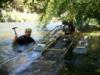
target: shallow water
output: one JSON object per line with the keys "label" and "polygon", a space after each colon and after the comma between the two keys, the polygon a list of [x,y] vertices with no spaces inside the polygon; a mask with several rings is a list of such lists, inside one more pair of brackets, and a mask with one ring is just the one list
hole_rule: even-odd
{"label": "shallow water", "polygon": [[[18,73],[24,70],[28,67],[34,62],[36,62],[41,55],[41,52],[42,48],[40,48],[42,46],[39,46],[39,47],[38,49],[35,45],[35,48],[32,47],[31,49],[31,45],[24,47],[26,46],[19,46],[15,48],[12,47],[12,40],[14,36],[14,31],[13,33],[12,27],[13,27],[17,26],[18,28],[16,30],[18,34],[18,36],[23,35],[24,33],[25,28],[29,28],[28,27],[32,28],[33,31],[32,36],[36,41],[37,43],[43,36],[43,35],[41,31],[37,31],[39,30],[33,25],[31,24],[33,23],[0,23],[0,75],[2,74],[3,75],[19,75],[16,73]],[[19,50],[21,51],[23,52],[19,52]]]}

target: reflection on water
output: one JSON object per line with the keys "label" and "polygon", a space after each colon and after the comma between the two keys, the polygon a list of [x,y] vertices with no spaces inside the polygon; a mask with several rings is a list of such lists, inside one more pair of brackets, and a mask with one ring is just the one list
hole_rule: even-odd
{"label": "reflection on water", "polygon": [[26,69],[28,66],[29,68],[29,66],[31,63],[36,61],[36,58],[37,60],[40,56],[41,55],[40,52],[32,51],[33,52],[28,52],[30,53],[26,52],[21,54],[16,57],[11,61],[8,62],[6,66],[7,68],[8,66],[8,71],[12,73],[10,74],[12,74],[16,75],[14,74],[19,73]]}
{"label": "reflection on water", "polygon": [[[42,48],[40,45],[38,48],[35,46],[37,48],[33,48],[31,45],[24,47],[26,46],[19,46],[15,48],[12,47],[12,39],[14,36],[14,32],[12,31],[12,27],[18,26],[16,27],[18,27],[17,32],[19,36],[23,34],[24,34],[24,32],[25,28],[29,27],[32,28],[33,31],[32,36],[36,41],[37,41],[42,38],[43,34],[42,36],[40,31],[40,33],[36,31],[39,30],[33,25],[31,24],[33,23],[0,23],[0,29],[1,27],[0,31],[0,75],[2,74],[3,75],[3,74],[8,75],[8,74],[11,75],[18,75],[17,73],[21,72],[21,71],[25,70],[25,68],[29,67],[29,66],[32,62],[36,62],[39,57],[40,57]],[[20,53],[18,52],[19,50],[23,52]],[[4,73],[2,72],[1,71],[4,70]],[[39,48],[41,49],[38,49]]]}
{"label": "reflection on water", "polygon": [[[42,47],[38,45],[34,46],[34,49],[32,45],[33,45],[33,44],[25,46],[18,46],[14,48],[12,46],[11,40],[10,42],[0,42],[0,69],[4,68],[5,69],[5,73],[6,71],[10,73],[9,75],[19,75],[16,73],[19,73],[24,70],[28,67],[34,62],[36,62],[41,55],[41,51],[43,48]],[[20,50],[20,54],[19,52]],[[7,73],[6,75],[8,75]]]}
{"label": "reflection on water", "polygon": [[[1,59],[3,60],[0,60],[0,64],[1,63],[10,58],[14,56],[12,55],[15,55],[13,52],[11,44],[13,44],[10,42],[12,41],[8,39],[4,40],[3,41],[3,37],[2,40],[0,37],[0,59]],[[9,41],[8,42],[8,40],[9,40]]]}
{"label": "reflection on water", "polygon": [[[10,74],[11,75],[16,75],[16,74],[21,72],[31,65],[34,61],[35,63],[41,55],[41,49],[40,51],[37,47],[37,51],[36,48],[34,48],[30,51],[29,52],[28,47],[29,47],[30,50],[30,46],[24,47],[23,45],[23,47],[19,47],[19,50],[21,48],[21,50],[24,49],[22,53],[17,53],[17,51],[14,51],[7,56],[6,54],[3,56],[6,56],[2,58],[5,58],[11,56],[13,57],[9,58],[5,60],[1,63],[2,69],[4,67],[5,68],[6,66],[6,72],[7,70]],[[42,50],[42,47],[41,48]],[[35,50],[34,51],[34,49],[35,49]],[[12,55],[12,54],[13,54],[14,55]]]}

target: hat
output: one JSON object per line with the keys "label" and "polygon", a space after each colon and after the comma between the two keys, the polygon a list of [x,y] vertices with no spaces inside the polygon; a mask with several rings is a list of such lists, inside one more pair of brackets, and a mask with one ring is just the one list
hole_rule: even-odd
{"label": "hat", "polygon": [[25,31],[28,32],[32,32],[32,29],[30,28],[26,28]]}

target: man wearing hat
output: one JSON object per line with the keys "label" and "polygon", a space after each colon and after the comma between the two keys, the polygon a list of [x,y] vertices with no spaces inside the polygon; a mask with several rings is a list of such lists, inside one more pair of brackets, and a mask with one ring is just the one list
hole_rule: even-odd
{"label": "man wearing hat", "polygon": [[13,41],[14,44],[23,45],[27,45],[32,43],[35,44],[35,41],[31,36],[32,29],[30,28],[26,28],[25,30],[25,34],[19,37],[15,36],[14,40]]}

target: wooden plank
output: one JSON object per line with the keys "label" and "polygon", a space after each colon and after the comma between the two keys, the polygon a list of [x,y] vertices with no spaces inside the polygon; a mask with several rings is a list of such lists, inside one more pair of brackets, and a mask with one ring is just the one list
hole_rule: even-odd
{"label": "wooden plank", "polygon": [[65,51],[66,49],[67,48],[60,49],[50,48],[48,50],[52,51],[50,50],[59,51]]}

